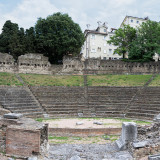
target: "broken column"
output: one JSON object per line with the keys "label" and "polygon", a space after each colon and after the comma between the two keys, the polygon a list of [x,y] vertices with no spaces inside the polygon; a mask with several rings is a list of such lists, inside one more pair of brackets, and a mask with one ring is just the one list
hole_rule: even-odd
{"label": "broken column", "polygon": [[123,122],[122,126],[122,130],[120,139],[116,141],[117,147],[118,145],[119,150],[123,150],[127,149],[127,146],[129,142],[133,142],[136,141],[137,135],[137,127],[136,123],[132,122]]}

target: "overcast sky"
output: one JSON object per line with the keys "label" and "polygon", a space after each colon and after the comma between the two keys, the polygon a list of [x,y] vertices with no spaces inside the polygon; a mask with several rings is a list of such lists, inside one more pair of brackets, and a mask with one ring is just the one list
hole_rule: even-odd
{"label": "overcast sky", "polygon": [[75,22],[79,24],[83,31],[86,29],[86,23],[91,25],[90,29],[95,29],[97,26],[97,21],[107,22],[109,27],[118,28],[126,15],[139,17],[142,18],[149,16],[150,20],[160,21],[160,0],[0,0],[0,32],[6,20],[10,20],[15,23],[18,23],[19,27],[22,27],[26,29],[34,26],[36,22],[38,17],[46,18],[47,16],[57,12],[68,13],[72,18]]}

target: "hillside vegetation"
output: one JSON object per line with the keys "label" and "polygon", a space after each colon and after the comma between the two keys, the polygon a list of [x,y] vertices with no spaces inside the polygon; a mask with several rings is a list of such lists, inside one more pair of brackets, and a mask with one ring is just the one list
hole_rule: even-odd
{"label": "hillside vegetation", "polygon": [[88,76],[88,85],[91,86],[142,86],[153,76],[151,75],[94,75],[92,76]]}
{"label": "hillside vegetation", "polygon": [[15,74],[9,73],[0,73],[0,85],[5,85],[12,86],[10,85],[15,86],[19,86],[23,84],[16,78]]}
{"label": "hillside vegetation", "polygon": [[[19,75],[27,85],[36,86],[84,86],[84,81],[83,76],[79,75],[67,75],[63,76],[59,75],[47,75],[29,74],[19,74]],[[151,75],[89,75],[87,76],[88,82],[88,86],[134,86],[142,86],[153,76]],[[5,85],[18,86],[23,84],[17,79],[15,74],[9,73],[0,73],[0,85]],[[157,75],[155,79],[150,83],[150,86],[160,86],[160,75]]]}

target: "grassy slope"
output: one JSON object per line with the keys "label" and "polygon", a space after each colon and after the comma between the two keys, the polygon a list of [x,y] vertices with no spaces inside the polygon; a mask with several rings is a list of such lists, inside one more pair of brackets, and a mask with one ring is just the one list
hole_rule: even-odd
{"label": "grassy slope", "polygon": [[160,86],[160,75],[157,75],[153,81],[151,82],[149,86]]}
{"label": "grassy slope", "polygon": [[19,81],[14,74],[8,73],[0,73],[0,85],[7,85],[12,86],[10,85],[14,86],[18,86],[22,85]]}
{"label": "grassy slope", "polygon": [[88,76],[88,85],[91,86],[142,86],[153,76],[151,75],[95,75],[97,76],[91,75],[93,76]]}
{"label": "grassy slope", "polygon": [[83,77],[81,76],[61,76],[53,75],[55,76],[49,75],[44,75],[28,74],[20,74],[20,75],[25,82],[26,83],[32,86],[83,86]]}
{"label": "grassy slope", "polygon": [[[91,86],[142,86],[150,79],[152,75],[89,75],[88,78],[88,85]],[[83,76],[77,76],[67,75],[63,76],[57,75],[46,75],[28,74],[20,74],[20,75],[25,82],[27,84],[33,86],[83,86]],[[14,74],[8,73],[0,73],[0,85],[22,85],[18,80]],[[153,82],[152,81],[151,86],[160,86],[160,76],[157,76]]]}

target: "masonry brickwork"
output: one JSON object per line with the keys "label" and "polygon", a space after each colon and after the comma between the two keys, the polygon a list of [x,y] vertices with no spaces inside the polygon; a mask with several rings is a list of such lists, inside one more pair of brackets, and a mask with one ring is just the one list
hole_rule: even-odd
{"label": "masonry brickwork", "polygon": [[25,157],[29,157],[33,155],[40,155],[44,154],[41,152],[44,151],[46,147],[47,149],[48,139],[48,125],[41,123],[35,121],[35,120],[27,118],[12,119],[4,118],[1,117],[0,120],[0,150],[1,152],[5,152],[7,155],[12,156],[24,158]]}
{"label": "masonry brickwork", "polygon": [[47,57],[45,57],[41,54],[33,54],[31,53],[18,57],[18,62],[16,63],[12,56],[7,54],[0,53],[0,72],[24,73],[45,74],[76,74],[81,74],[79,75],[86,74],[149,74],[160,73],[160,61],[156,62],[148,62],[144,63],[132,62],[126,62],[119,60],[110,60],[92,59],[88,59],[84,60],[81,58],[77,57],[65,56],[63,59],[63,65],[54,65],[56,64],[51,65],[49,62]]}

